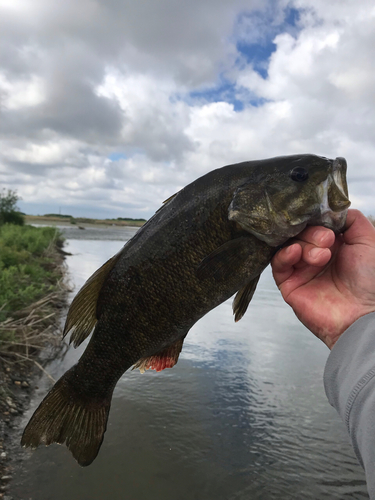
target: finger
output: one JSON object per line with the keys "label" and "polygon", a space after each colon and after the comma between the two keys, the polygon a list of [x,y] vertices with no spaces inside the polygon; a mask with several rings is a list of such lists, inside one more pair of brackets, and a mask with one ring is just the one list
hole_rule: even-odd
{"label": "finger", "polygon": [[273,258],[271,262],[272,270],[275,281],[278,287],[286,280],[291,276],[294,271],[294,266],[301,260],[302,252],[302,248],[300,244],[296,243],[281,249],[276,254]]}
{"label": "finger", "polygon": [[309,244],[305,244],[303,247],[302,256],[302,260],[304,264],[310,265],[316,267],[324,267],[328,263],[332,256],[331,249],[327,248],[320,248],[314,245]]}
{"label": "finger", "polygon": [[272,262],[272,267],[275,280],[278,286],[292,275],[294,269],[300,269],[309,265],[316,267],[324,267],[329,261],[331,257],[331,250],[327,248],[319,248],[314,245],[307,243],[301,241],[284,248],[277,253]]}
{"label": "finger", "polygon": [[[302,251],[297,254],[297,250],[292,249],[291,246],[286,248],[280,251],[276,265],[276,272],[283,271],[283,267],[287,267],[291,265],[298,269],[309,265],[321,267],[325,266],[329,261],[332,255],[333,244],[330,249],[328,248],[321,248],[309,243],[302,241],[297,241],[292,246],[297,245],[301,247]],[[288,248],[289,248],[287,256],[282,253]],[[296,261],[298,254],[299,258]]]}
{"label": "finger", "polygon": [[310,244],[301,242],[300,243],[302,250],[302,254],[301,259],[294,267],[296,271],[293,277],[295,279],[294,286],[301,286],[314,278],[324,270],[330,264],[331,258],[333,262],[333,257],[338,251],[343,244],[343,239],[342,235],[336,235],[333,243],[330,248],[320,248]]}
{"label": "finger", "polygon": [[294,270],[287,279],[279,284],[278,286],[283,296],[284,300],[288,301],[288,296],[297,289],[305,285],[306,285],[319,275],[324,273],[328,266],[319,266],[309,265],[305,264],[302,268],[294,268]]}
{"label": "finger", "polygon": [[294,243],[279,250],[276,254],[272,260],[273,262],[273,267],[276,272],[283,272],[287,270],[291,267],[295,265],[301,258],[302,254],[302,246],[298,243]]}
{"label": "finger", "polygon": [[330,248],[333,244],[335,240],[335,235],[333,231],[327,228],[320,226],[309,226],[294,239],[300,241],[314,245],[321,248]]}
{"label": "finger", "polygon": [[330,249],[326,248],[319,248],[314,245],[307,243],[301,241],[283,249],[276,255],[271,263],[273,270],[274,279],[286,301],[290,293],[309,282],[321,273],[330,261],[335,244]]}

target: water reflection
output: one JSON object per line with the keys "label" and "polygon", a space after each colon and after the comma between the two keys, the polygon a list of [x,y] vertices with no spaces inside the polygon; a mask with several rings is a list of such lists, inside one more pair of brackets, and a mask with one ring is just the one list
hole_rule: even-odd
{"label": "water reflection", "polygon": [[[80,468],[65,448],[55,445],[32,452],[26,451],[24,467],[15,478],[12,494],[15,499],[52,500],[152,499],[178,500],[313,499],[367,499],[363,473],[349,444],[344,426],[328,403],[323,390],[322,375],[328,350],[298,323],[292,312],[283,302],[273,282],[271,274],[267,272],[261,280],[252,303],[245,317],[237,325],[233,321],[230,300],[211,312],[195,325],[187,337],[179,362],[173,369],[158,374],[151,372],[142,375],[135,371],[124,374],[115,390],[106,437],[97,460],[89,468]],[[67,260],[72,277],[78,288],[96,268],[121,248],[123,241],[111,239],[100,233],[105,240],[68,239],[67,250],[73,254]],[[56,378],[76,361],[84,347],[69,350],[65,358],[51,364],[49,369]],[[39,394],[33,404],[33,409],[42,397],[48,384],[41,381]]]}

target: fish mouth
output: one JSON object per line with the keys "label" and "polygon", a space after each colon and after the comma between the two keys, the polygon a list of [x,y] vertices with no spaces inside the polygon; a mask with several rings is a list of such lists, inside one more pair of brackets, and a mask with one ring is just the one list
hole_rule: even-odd
{"label": "fish mouth", "polygon": [[338,157],[333,162],[326,180],[319,184],[317,188],[319,199],[321,200],[319,214],[318,218],[309,222],[309,225],[321,225],[330,229],[337,233],[341,231],[345,225],[346,219],[347,211],[351,204],[348,198],[348,190],[346,178],[347,164],[344,158]]}

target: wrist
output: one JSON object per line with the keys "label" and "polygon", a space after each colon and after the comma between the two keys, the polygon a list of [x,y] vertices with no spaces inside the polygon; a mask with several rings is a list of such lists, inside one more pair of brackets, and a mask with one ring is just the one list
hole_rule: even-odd
{"label": "wrist", "polygon": [[340,321],[340,326],[337,325],[336,329],[332,331],[325,329],[319,333],[318,337],[325,343],[330,350],[333,348],[336,343],[343,333],[349,329],[356,321],[367,315],[375,312],[375,303],[373,307],[364,307],[357,310],[347,318]]}

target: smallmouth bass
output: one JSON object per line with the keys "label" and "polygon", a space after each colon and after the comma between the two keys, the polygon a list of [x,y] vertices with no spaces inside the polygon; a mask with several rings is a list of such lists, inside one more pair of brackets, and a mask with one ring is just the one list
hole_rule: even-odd
{"label": "smallmouth bass", "polygon": [[93,332],[89,343],[79,361],[59,379],[37,409],[25,429],[20,444],[34,448],[41,444],[65,443],[81,466],[89,465],[98,454],[106,428],[113,390],[120,376],[131,367],[160,370],[176,365],[188,330],[206,313],[236,293],[232,304],[236,322],[245,314],[261,274],[279,247],[298,234],[308,225],[322,225],[339,232],[344,226],[349,205],[346,177],[346,162],[343,158],[329,159],[313,155],[294,155],[231,165],[212,171],[196,180],[171,197],[122,249],[91,276],[73,300],[65,324],[64,335],[70,334],[70,340],[76,347]]}

